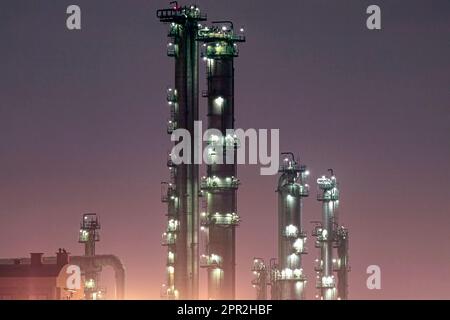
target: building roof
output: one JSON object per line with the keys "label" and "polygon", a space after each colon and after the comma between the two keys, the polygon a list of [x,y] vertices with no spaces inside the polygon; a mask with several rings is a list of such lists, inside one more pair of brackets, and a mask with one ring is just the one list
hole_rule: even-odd
{"label": "building roof", "polygon": [[57,277],[62,267],[61,265],[51,264],[33,265],[29,264],[25,265],[26,264],[7,264],[3,265],[0,265],[0,278],[5,277]]}

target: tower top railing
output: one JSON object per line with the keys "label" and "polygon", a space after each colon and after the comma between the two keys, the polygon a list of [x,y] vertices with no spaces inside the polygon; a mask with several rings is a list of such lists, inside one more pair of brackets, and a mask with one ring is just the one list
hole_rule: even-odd
{"label": "tower top railing", "polygon": [[201,13],[199,7],[193,5],[191,6],[179,6],[178,4],[174,4],[171,8],[157,10],[157,18],[162,22],[170,22],[181,23],[187,21],[185,20],[205,21],[207,18],[206,14]]}

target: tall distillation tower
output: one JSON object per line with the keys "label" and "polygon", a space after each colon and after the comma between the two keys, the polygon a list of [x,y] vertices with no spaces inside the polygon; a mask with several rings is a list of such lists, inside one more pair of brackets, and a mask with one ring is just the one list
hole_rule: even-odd
{"label": "tall distillation tower", "polygon": [[206,27],[199,30],[197,40],[203,43],[203,50],[202,55],[207,64],[207,91],[202,95],[208,98],[208,131],[206,151],[207,155],[207,176],[202,178],[201,185],[202,193],[206,200],[206,211],[202,213],[201,223],[207,239],[206,252],[200,259],[200,265],[208,270],[208,299],[235,299],[235,232],[239,222],[239,217],[237,213],[237,192],[239,181],[236,177],[237,170],[236,159],[236,149],[239,143],[233,133],[234,125],[234,58],[238,56],[237,43],[246,41],[242,34],[236,34],[232,22],[227,21],[213,22],[213,27]]}
{"label": "tall distillation tower", "polygon": [[[198,272],[199,270],[198,259],[199,251],[198,247],[199,215],[199,169],[194,160],[194,144],[191,143],[191,162],[175,165],[170,156],[168,163],[171,178],[169,182],[163,184],[162,200],[168,204],[168,224],[167,229],[163,236],[162,244],[168,247],[167,266],[167,282],[162,293],[163,297],[169,299],[198,299]],[[195,6],[179,6],[177,2],[171,2],[172,8],[157,10],[157,16],[161,22],[169,24],[169,35],[170,40],[167,51],[168,56],[173,57],[175,61],[175,88],[168,89],[167,96],[170,113],[167,129],[168,134],[172,134],[175,129],[185,129],[194,137],[194,122],[199,119],[198,108],[198,43],[196,39],[199,28],[199,23],[206,20],[206,16],[201,13],[199,8]]]}
{"label": "tall distillation tower", "polygon": [[302,215],[303,198],[309,196],[309,188],[306,182],[309,173],[305,165],[300,165],[297,161],[292,153],[282,153],[283,159],[279,172],[280,174],[277,191],[278,195],[278,260],[276,265],[272,264],[270,268],[271,272],[272,299],[281,300],[299,300],[305,298],[305,292],[306,278],[302,266],[302,255],[306,253],[306,233],[303,226]]}
{"label": "tall distillation tower", "polygon": [[[338,216],[339,194],[339,187],[335,176],[332,169],[329,169],[330,176],[323,176],[317,180],[319,191],[317,199],[322,202],[322,221],[317,224],[312,235],[316,237],[316,247],[320,249],[320,257],[316,261],[316,267],[317,277],[316,286],[319,291],[315,297],[323,300],[348,299],[348,273],[350,270],[348,262],[348,230],[339,224]],[[337,254],[335,259],[332,251],[337,248]],[[337,282],[335,277],[334,272],[337,272]]]}

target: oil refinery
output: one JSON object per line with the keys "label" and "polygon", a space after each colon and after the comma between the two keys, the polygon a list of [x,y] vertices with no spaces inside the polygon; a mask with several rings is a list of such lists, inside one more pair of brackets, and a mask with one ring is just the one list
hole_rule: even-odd
{"label": "oil refinery", "polygon": [[[172,142],[177,142],[177,132],[183,132],[199,140],[196,124],[203,117],[207,119],[207,134],[199,138],[206,144],[204,152],[205,166],[198,165],[198,146],[191,142],[181,156],[188,160],[180,162],[173,150],[167,156],[168,179],[161,183],[161,200],[165,208],[166,222],[160,243],[164,246],[165,280],[160,291],[160,298],[170,300],[196,300],[202,297],[200,286],[207,287],[206,297],[210,300],[236,300],[237,232],[242,221],[238,206],[238,192],[241,182],[238,176],[237,150],[247,143],[235,134],[236,111],[241,107],[235,96],[235,76],[239,76],[239,70],[235,70],[235,59],[240,55],[239,46],[247,41],[243,28],[236,28],[233,22],[227,19],[207,21],[207,16],[197,5],[181,6],[174,0],[169,7],[157,10],[156,17],[166,27],[168,39],[167,54],[173,61],[173,82],[165,94],[168,118],[166,130]],[[251,285],[256,289],[256,300],[306,300],[316,290],[315,298],[321,300],[345,300],[349,298],[349,232],[341,223],[339,215],[340,188],[333,170],[317,179],[317,198],[322,208],[320,220],[313,221],[310,238],[303,205],[310,198],[312,174],[293,152],[282,152],[279,159],[278,180],[273,182],[276,187],[278,213],[271,213],[279,223],[272,231],[276,236],[277,253],[259,252],[253,261]],[[42,253],[32,252],[30,258],[9,258],[0,260],[0,298],[21,299],[31,298],[100,300],[105,298],[107,292],[100,278],[105,267],[113,268],[115,283],[114,299],[125,300],[125,266],[115,254],[97,254],[96,245],[100,240],[100,221],[96,213],[85,213],[82,218],[77,241],[84,246],[84,255],[72,256],[64,249],[59,249],[55,256],[43,257]],[[69,265],[77,265],[81,271],[82,285],[75,291],[61,284]],[[305,264],[305,254],[314,254],[308,250],[308,238],[317,250],[315,265]],[[206,112],[202,114],[199,107],[200,97],[205,98]],[[306,277],[309,271],[315,271],[316,279]],[[200,67],[206,69],[205,78],[200,76]],[[200,81],[204,81],[207,90],[200,90]],[[265,253],[276,257],[268,259]],[[315,282],[315,288],[307,282]],[[47,279],[43,286],[42,277]]]}
{"label": "oil refinery", "polygon": [[[175,60],[174,87],[167,90],[167,101],[170,116],[167,125],[167,134],[172,135],[176,129],[184,129],[192,136],[198,135],[194,130],[196,121],[200,120],[199,107],[199,59],[205,60],[207,89],[200,94],[207,99],[208,132],[218,132],[207,136],[207,163],[206,174],[200,179],[194,144],[190,145],[190,163],[174,164],[174,155],[169,154],[167,163],[170,173],[169,181],[162,183],[162,201],[167,204],[167,226],[162,236],[162,245],[167,247],[166,282],[162,285],[161,298],[166,299],[197,299],[199,295],[199,268],[207,270],[207,299],[222,300],[235,300],[236,286],[236,229],[240,222],[237,206],[237,193],[240,182],[237,176],[236,151],[242,142],[230,133],[235,127],[234,79],[235,75],[234,60],[239,55],[238,44],[246,41],[242,27],[237,33],[232,21],[227,20],[213,21],[209,27],[205,25],[207,17],[197,6],[180,6],[176,1],[171,3],[171,7],[157,10],[157,18],[168,27],[167,55]],[[306,298],[307,283],[302,256],[307,253],[307,235],[302,213],[304,198],[309,196],[309,187],[307,183],[309,172],[305,165],[300,165],[292,152],[282,153],[277,190],[278,196],[278,259],[270,259],[268,267],[263,258],[255,258],[252,270],[255,276],[252,282],[257,291],[256,299],[267,300],[269,286],[271,300],[302,300]],[[316,262],[318,299],[348,299],[348,230],[337,224],[337,209],[339,194],[336,178],[332,175],[316,180],[321,191],[317,199],[323,203],[322,221],[317,223],[312,234],[316,237],[315,246],[320,249],[320,257]],[[199,243],[203,237],[205,241],[205,253],[199,253]],[[337,248],[337,255],[333,256],[333,248]],[[222,161],[231,155],[231,161]],[[337,272],[337,281],[333,273]]]}

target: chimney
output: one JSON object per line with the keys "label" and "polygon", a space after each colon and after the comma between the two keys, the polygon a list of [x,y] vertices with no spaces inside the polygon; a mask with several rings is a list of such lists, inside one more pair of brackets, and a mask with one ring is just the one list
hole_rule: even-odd
{"label": "chimney", "polygon": [[56,262],[58,266],[62,266],[61,267],[69,263],[69,255],[65,249],[59,249],[57,253],[56,254],[57,262]]}
{"label": "chimney", "polygon": [[31,265],[33,266],[42,265],[42,259],[43,253],[31,253]]}

